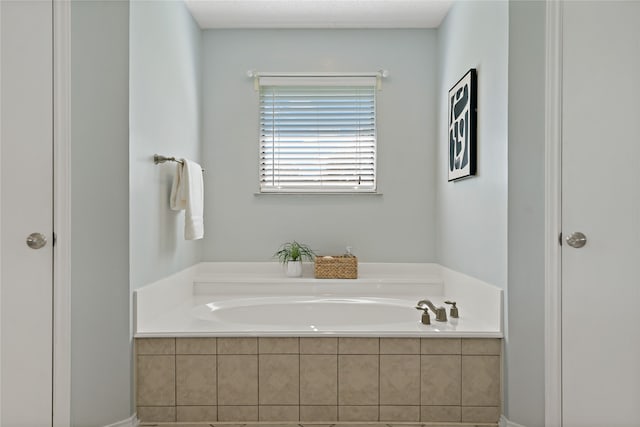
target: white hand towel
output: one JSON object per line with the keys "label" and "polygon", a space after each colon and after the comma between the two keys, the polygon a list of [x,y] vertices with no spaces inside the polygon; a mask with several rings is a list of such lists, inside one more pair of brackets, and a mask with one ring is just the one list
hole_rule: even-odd
{"label": "white hand towel", "polygon": [[178,163],[175,174],[170,197],[170,208],[173,210],[185,210],[185,230],[184,235],[186,240],[193,240],[202,239],[204,235],[203,212],[204,200],[202,168],[199,164],[186,159],[182,159],[183,164]]}
{"label": "white hand towel", "polygon": [[173,210],[178,211],[186,209],[186,198],[183,192],[184,190],[182,182],[183,167],[183,163],[177,162],[171,190],[170,199],[170,208]]}

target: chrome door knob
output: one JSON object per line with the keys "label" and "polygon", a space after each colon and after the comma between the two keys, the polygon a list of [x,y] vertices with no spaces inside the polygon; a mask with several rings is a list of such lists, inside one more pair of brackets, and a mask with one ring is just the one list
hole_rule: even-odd
{"label": "chrome door knob", "polygon": [[574,248],[581,248],[586,245],[587,241],[587,238],[583,233],[579,232],[576,232],[572,233],[566,237],[566,241],[568,245]]}
{"label": "chrome door knob", "polygon": [[39,233],[33,233],[28,236],[26,240],[27,246],[28,246],[32,249],[39,249],[45,246],[47,242],[46,238],[43,234]]}

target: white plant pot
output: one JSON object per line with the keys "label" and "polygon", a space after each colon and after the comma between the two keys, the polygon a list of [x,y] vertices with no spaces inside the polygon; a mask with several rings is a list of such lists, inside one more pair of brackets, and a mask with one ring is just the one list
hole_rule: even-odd
{"label": "white plant pot", "polygon": [[288,261],[285,265],[284,267],[286,276],[289,277],[301,277],[302,275],[302,263],[299,259],[298,261]]}

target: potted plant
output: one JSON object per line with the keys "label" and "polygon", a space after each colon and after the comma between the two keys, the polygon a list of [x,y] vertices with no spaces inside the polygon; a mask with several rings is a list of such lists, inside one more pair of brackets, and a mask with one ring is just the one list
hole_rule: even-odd
{"label": "potted plant", "polygon": [[314,261],[315,253],[306,245],[295,241],[282,244],[278,251],[274,254],[284,266],[286,277],[298,277],[302,276],[302,261],[306,260],[310,261]]}

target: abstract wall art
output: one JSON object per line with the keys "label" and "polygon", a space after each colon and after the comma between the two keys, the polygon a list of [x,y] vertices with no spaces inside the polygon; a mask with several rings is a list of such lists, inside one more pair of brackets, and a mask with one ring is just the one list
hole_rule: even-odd
{"label": "abstract wall art", "polygon": [[476,175],[476,136],[477,78],[476,69],[471,69],[448,91],[448,182]]}

